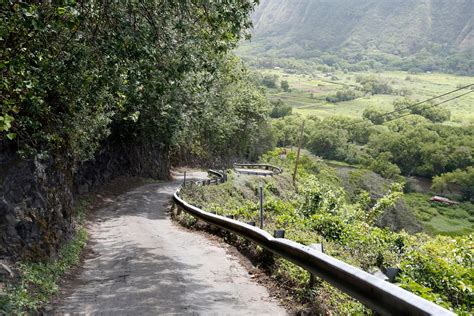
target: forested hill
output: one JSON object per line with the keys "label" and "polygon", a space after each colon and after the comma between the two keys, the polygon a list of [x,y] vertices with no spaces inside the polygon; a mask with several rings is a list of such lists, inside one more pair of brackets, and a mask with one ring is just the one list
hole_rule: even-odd
{"label": "forested hill", "polygon": [[444,1],[440,0],[263,0],[253,15],[254,29],[253,42],[246,47],[253,53],[264,53],[275,56],[305,58],[323,57],[323,53],[336,53],[353,64],[366,59],[393,64],[400,63],[403,58],[417,58],[417,66],[425,66],[430,63],[436,68],[442,60],[435,57],[451,57],[450,63],[442,66],[461,72],[472,71],[472,59],[467,58],[474,49],[474,1],[469,0]]}

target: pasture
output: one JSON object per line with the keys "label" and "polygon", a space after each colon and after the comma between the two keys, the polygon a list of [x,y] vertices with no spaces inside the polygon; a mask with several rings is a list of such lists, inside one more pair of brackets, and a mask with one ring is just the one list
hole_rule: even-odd
{"label": "pasture", "polygon": [[[271,100],[282,100],[293,107],[293,112],[305,115],[315,115],[323,118],[328,116],[339,115],[354,117],[361,117],[364,110],[370,106],[376,106],[388,111],[393,109],[393,102],[406,97],[413,102],[430,98],[454,90],[459,87],[474,83],[474,77],[435,73],[423,73],[413,74],[401,71],[379,72],[343,72],[327,73],[315,72],[311,75],[286,73],[281,69],[269,69],[259,71],[264,75],[276,75],[280,83],[283,79],[289,82],[290,91],[286,92],[281,89],[267,89],[268,95]],[[377,94],[377,95],[366,94],[354,100],[332,103],[326,101],[326,97],[331,96],[344,89],[361,87],[355,79],[359,76],[374,76],[378,79],[388,83],[398,95]],[[441,105],[451,111],[451,124],[470,124],[474,122],[474,93]],[[453,94],[436,101],[440,102],[457,94]]]}

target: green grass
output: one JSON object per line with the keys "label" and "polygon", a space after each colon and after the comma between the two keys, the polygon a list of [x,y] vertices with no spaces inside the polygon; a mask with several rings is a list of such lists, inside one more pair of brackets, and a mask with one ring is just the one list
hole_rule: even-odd
{"label": "green grass", "polygon": [[437,203],[433,203],[429,201],[431,195],[419,193],[410,193],[405,195],[403,199],[409,207],[416,215],[418,219],[422,222],[425,231],[431,234],[452,235],[465,235],[474,232],[474,206],[469,202],[461,203],[457,205],[448,206]]}
{"label": "green grass", "polygon": [[[291,91],[287,92],[276,89],[268,89],[268,95],[271,100],[281,99],[294,108],[294,112],[304,115],[316,115],[320,117],[326,117],[336,115],[341,115],[351,117],[361,117],[364,110],[370,106],[376,106],[386,110],[393,110],[393,100],[401,99],[401,96],[391,95],[369,95],[350,101],[333,104],[325,101],[326,97],[334,94],[339,90],[343,89],[345,85],[357,86],[356,75],[375,75],[389,82],[395,90],[407,89],[411,94],[407,97],[413,100],[424,100],[453,90],[458,87],[474,83],[474,77],[435,73],[410,74],[406,72],[396,71],[377,73],[370,72],[350,73],[333,73],[338,78],[334,80],[330,77],[316,71],[313,75],[295,74],[288,74],[280,69],[260,70],[264,74],[270,74],[279,76],[280,80],[288,80]],[[451,121],[458,124],[474,123],[474,93],[442,105],[452,112]]]}
{"label": "green grass", "polygon": [[6,283],[6,291],[0,294],[0,315],[6,314],[7,315],[13,314],[18,315],[37,313],[50,301],[51,297],[57,293],[59,289],[59,283],[62,277],[73,267],[79,264],[82,251],[87,243],[88,237],[87,231],[83,226],[85,220],[86,204],[91,202],[91,200],[83,199],[77,203],[73,211],[78,228],[72,240],[60,248],[57,259],[41,262],[32,262],[26,261],[18,263],[15,267],[18,275],[15,279],[8,279]]}
{"label": "green grass", "polygon": [[85,228],[80,228],[73,240],[63,247],[60,251],[58,259],[43,263],[29,263],[31,262],[20,263],[18,267],[21,280],[16,284],[12,284],[7,287],[7,293],[4,297],[0,297],[0,313],[11,314],[24,314],[36,311],[48,303],[51,297],[59,291],[58,283],[63,275],[72,267],[79,263],[82,250],[86,243],[88,236]]}

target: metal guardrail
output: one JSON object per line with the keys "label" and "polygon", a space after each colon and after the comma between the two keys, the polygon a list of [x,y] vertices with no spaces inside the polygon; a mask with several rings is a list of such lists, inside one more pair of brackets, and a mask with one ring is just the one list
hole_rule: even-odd
{"label": "metal guardrail", "polygon": [[210,179],[200,180],[191,181],[191,183],[193,183],[196,185],[207,185],[223,183],[227,181],[227,176],[222,170],[222,172],[217,170],[209,169],[207,173],[216,177]]}
{"label": "metal guardrail", "polygon": [[[177,206],[192,215],[204,221],[236,234],[259,245],[267,250],[288,260],[316,275],[375,311],[384,315],[456,315],[441,307],[395,285],[382,280],[364,271],[309,247],[284,238],[275,238],[265,231],[258,228],[236,220],[206,212],[184,201],[179,195],[181,188],[174,193],[173,200]],[[221,172],[218,176],[224,183],[225,175]]]}
{"label": "metal guardrail", "polygon": [[[237,163],[233,163],[234,169],[240,168],[243,169],[261,169],[271,171],[271,175],[277,175],[282,173],[283,169],[280,168],[272,165],[266,164],[251,164]],[[252,175],[265,175],[260,172],[248,171],[244,171],[240,170],[239,173],[247,174]]]}

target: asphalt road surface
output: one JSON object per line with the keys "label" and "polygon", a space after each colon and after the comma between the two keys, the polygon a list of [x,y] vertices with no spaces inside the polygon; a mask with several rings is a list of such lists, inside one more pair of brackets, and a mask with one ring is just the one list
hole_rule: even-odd
{"label": "asphalt road surface", "polygon": [[[226,253],[223,248],[199,234],[187,231],[176,226],[168,217],[169,205],[172,195],[181,181],[176,181],[146,184],[119,196],[107,207],[97,211],[94,222],[89,230],[93,254],[86,259],[79,275],[69,291],[53,308],[53,314],[134,315],[190,314],[195,315],[284,315],[286,311],[276,300],[270,297],[265,287],[254,282],[244,267],[239,263],[238,259]],[[188,173],[188,178],[203,178],[205,173]]]}

